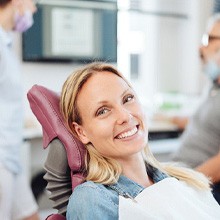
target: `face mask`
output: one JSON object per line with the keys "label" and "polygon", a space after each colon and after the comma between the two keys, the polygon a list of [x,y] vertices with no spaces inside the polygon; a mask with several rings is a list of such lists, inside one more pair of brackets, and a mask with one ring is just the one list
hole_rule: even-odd
{"label": "face mask", "polygon": [[220,76],[220,68],[217,63],[213,60],[209,60],[204,67],[204,71],[205,73],[210,79],[215,80]]}
{"label": "face mask", "polygon": [[28,29],[33,25],[33,17],[32,13],[28,10],[27,9],[23,15],[19,15],[19,13],[16,13],[15,16],[15,23],[14,30],[19,32],[21,32],[19,33],[24,32]]}

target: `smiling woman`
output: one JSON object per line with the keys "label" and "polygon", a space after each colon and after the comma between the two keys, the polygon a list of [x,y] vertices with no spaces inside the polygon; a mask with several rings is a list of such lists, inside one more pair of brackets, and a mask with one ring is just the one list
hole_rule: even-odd
{"label": "smiling woman", "polygon": [[97,73],[92,76],[87,83],[83,86],[81,91],[78,95],[77,104],[82,121],[81,125],[73,121],[73,126],[81,141],[85,144],[92,143],[96,150],[104,156],[116,159],[122,159],[125,155],[129,156],[129,154],[133,155],[135,151],[139,152],[147,144],[144,140],[147,135],[147,131],[143,122],[143,114],[141,110],[141,106],[134,94],[134,92],[123,79],[109,72],[105,71],[106,72]]}
{"label": "smiling woman", "polygon": [[[209,181],[202,175],[192,170],[161,164],[153,157],[148,147],[148,132],[144,112],[134,90],[125,78],[113,66],[103,63],[92,63],[77,71],[70,75],[64,84],[61,96],[61,109],[70,129],[82,142],[87,150],[86,163],[86,182],[75,188],[69,202],[67,210],[67,219],[135,219],[145,219],[149,218],[156,219],[189,219],[188,213],[194,213],[192,218],[207,219],[207,216],[217,220],[220,216],[220,210],[218,205],[213,198],[209,188]],[[201,197],[205,198],[201,203]],[[194,208],[194,204],[199,204],[195,207]],[[176,204],[182,205],[177,207]]]}

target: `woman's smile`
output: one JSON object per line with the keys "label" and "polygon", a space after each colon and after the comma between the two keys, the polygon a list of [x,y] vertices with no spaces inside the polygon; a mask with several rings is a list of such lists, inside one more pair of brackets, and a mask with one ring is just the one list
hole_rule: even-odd
{"label": "woman's smile", "polygon": [[138,127],[136,126],[134,127],[133,128],[126,131],[122,132],[118,135],[117,134],[116,139],[126,139],[135,135],[138,131]]}

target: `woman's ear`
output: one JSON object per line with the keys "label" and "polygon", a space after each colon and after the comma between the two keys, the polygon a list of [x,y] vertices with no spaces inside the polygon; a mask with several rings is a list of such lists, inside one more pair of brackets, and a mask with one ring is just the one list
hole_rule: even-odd
{"label": "woman's ear", "polygon": [[90,141],[87,136],[85,131],[83,127],[75,122],[73,122],[72,125],[79,138],[83,144],[88,144]]}

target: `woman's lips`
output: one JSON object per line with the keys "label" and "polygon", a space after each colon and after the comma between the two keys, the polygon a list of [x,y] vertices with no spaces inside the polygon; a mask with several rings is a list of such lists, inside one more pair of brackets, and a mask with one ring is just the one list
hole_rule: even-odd
{"label": "woman's lips", "polygon": [[122,139],[133,136],[135,134],[138,132],[138,126],[135,126],[135,127],[125,132],[124,132],[121,133],[114,138],[118,139]]}

